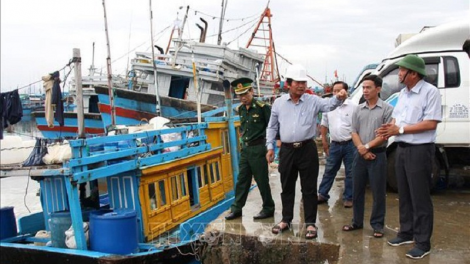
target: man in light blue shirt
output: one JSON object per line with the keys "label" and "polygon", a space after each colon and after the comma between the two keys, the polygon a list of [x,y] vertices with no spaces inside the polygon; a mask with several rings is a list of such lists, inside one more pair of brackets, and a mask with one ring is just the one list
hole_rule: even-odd
{"label": "man in light blue shirt", "polygon": [[393,111],[391,123],[383,126],[377,130],[377,134],[385,138],[396,136],[395,141],[399,143],[396,152],[396,162],[395,166],[399,196],[400,228],[396,238],[389,240],[388,245],[395,246],[415,243],[414,248],[407,252],[406,256],[413,259],[420,259],[429,254],[431,246],[430,241],[433,229],[433,206],[430,194],[432,167],[432,163],[435,153],[436,128],[438,123],[442,120],[440,92],[436,87],[422,80],[426,75],[424,60],[416,55],[407,55],[396,64],[399,68],[398,78],[400,82],[406,85],[399,94],[397,105]]}
{"label": "man in light blue shirt", "polygon": [[291,65],[287,71],[286,76],[289,87],[289,94],[284,95],[274,101],[272,108],[270,120],[267,129],[267,141],[266,145],[268,150],[266,157],[269,163],[274,160],[274,146],[276,135],[279,130],[281,145],[279,156],[279,171],[281,176],[282,190],[281,196],[282,204],[282,221],[273,227],[272,232],[277,234],[289,228],[293,218],[293,209],[295,197],[295,187],[298,174],[300,176],[304,209],[306,231],[305,238],[310,239],[317,237],[316,219],[317,209],[317,182],[319,167],[318,154],[316,146],[313,140],[316,135],[316,119],[319,112],[327,112],[333,110],[347,98],[346,90],[341,90],[336,96],[327,99],[304,93],[307,88],[307,77],[305,68],[300,65]]}

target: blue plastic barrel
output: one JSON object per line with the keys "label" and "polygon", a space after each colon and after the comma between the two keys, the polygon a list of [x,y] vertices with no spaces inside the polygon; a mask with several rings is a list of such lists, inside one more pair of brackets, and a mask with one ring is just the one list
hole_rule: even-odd
{"label": "blue plastic barrel", "polygon": [[137,215],[135,210],[127,209],[117,209],[115,210],[103,210],[92,212],[90,215],[89,238],[90,236],[90,249],[96,251],[113,254],[124,255],[139,252],[138,243],[138,238]]}
{"label": "blue plastic barrel", "polygon": [[[65,231],[69,229],[72,224],[71,215],[69,211],[57,211],[50,214],[49,226],[51,235],[51,246],[61,248],[67,248],[65,241],[66,236],[65,235]],[[88,222],[89,218],[90,211],[82,211],[82,218],[84,222]]]}
{"label": "blue plastic barrel", "polygon": [[7,238],[13,237],[17,235],[17,230],[16,219],[14,213],[14,207],[4,207],[0,208],[0,240]]}

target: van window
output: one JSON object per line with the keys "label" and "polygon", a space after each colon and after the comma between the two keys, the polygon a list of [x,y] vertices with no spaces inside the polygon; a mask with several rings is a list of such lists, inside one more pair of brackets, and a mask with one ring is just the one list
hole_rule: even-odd
{"label": "van window", "polygon": [[426,74],[427,76],[423,79],[427,82],[435,86],[436,87],[438,87],[438,64],[426,64]]}
{"label": "van window", "polygon": [[394,69],[390,71],[383,76],[382,77],[383,81],[382,88],[380,94],[380,98],[385,101],[386,100],[392,95],[398,92],[405,86],[399,82],[398,73],[399,70],[397,66],[394,66]]}
{"label": "van window", "polygon": [[459,87],[460,83],[460,75],[458,62],[456,58],[454,57],[444,57],[444,63],[445,83],[445,88]]}

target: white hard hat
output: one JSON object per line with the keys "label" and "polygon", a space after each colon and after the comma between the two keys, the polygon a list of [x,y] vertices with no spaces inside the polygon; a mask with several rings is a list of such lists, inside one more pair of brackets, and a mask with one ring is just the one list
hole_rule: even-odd
{"label": "white hard hat", "polygon": [[287,69],[285,77],[296,81],[308,81],[307,77],[306,70],[302,65],[298,64],[291,64]]}

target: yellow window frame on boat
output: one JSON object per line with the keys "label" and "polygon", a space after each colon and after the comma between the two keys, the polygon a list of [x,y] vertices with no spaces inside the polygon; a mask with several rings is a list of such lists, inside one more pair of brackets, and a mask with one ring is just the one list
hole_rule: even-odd
{"label": "yellow window frame on boat", "polygon": [[[208,170],[210,183],[209,187],[210,189],[211,200],[214,202],[215,201],[222,200],[225,195],[223,185],[223,177],[220,170],[221,166],[220,167],[221,162],[219,158],[214,158],[216,159],[212,159],[208,160],[206,166],[208,166]],[[221,178],[217,178],[217,175],[221,176],[219,177]],[[215,165],[218,164],[218,166]]]}
{"label": "yellow window frame on boat", "polygon": [[203,167],[205,166],[205,163],[198,163],[200,164],[195,164],[195,171],[197,172],[198,182],[198,187],[199,189],[204,187],[208,185],[208,179],[206,179],[206,176],[205,176]]}
{"label": "yellow window frame on boat", "polygon": [[[186,169],[179,170],[169,174],[168,175],[171,193],[171,204],[172,216],[173,222],[177,222],[184,217],[189,214],[191,209],[190,206],[190,200],[188,190],[187,170]],[[185,196],[183,193],[182,187],[186,188],[185,189]],[[179,197],[175,200],[174,197]]]}
{"label": "yellow window frame on boat", "polygon": [[[169,191],[167,175],[166,174],[156,178],[155,177],[153,181],[144,183],[147,188],[144,188],[144,193],[145,197],[148,197],[147,204],[148,214],[150,217],[160,213],[164,211],[168,210],[171,205],[170,201],[169,196],[170,191]],[[155,187],[155,208],[152,208],[152,203],[149,189],[151,185]],[[160,188],[160,182],[163,182],[163,184],[165,195],[164,194],[166,204],[163,204],[161,199],[162,195]]]}
{"label": "yellow window frame on boat", "polygon": [[199,203],[201,207],[201,208],[205,208],[207,206],[211,204],[210,185],[209,179],[205,169],[209,165],[206,162],[202,163],[195,164],[196,168],[195,168],[198,175],[197,174],[198,180],[197,178],[198,183],[199,193]]}
{"label": "yellow window frame on boat", "polygon": [[[172,204],[176,203],[177,204],[181,202],[179,201],[185,198],[185,197],[189,199],[188,188],[187,172],[186,167],[185,169],[176,171],[176,172],[169,174],[168,175],[168,179],[170,180],[171,198],[171,202]],[[182,187],[184,187],[185,193],[183,196],[183,191]]]}

